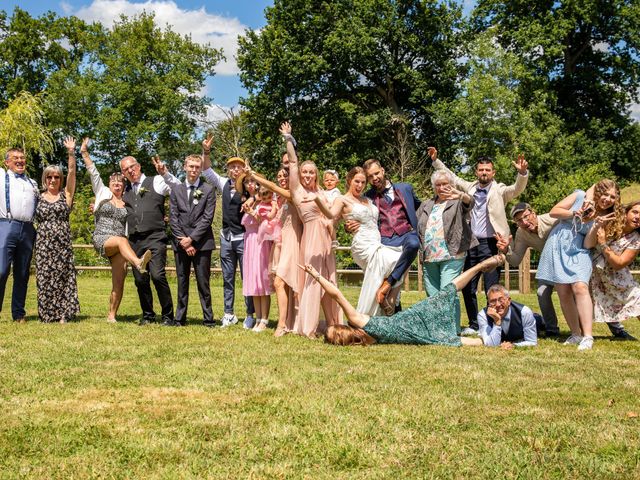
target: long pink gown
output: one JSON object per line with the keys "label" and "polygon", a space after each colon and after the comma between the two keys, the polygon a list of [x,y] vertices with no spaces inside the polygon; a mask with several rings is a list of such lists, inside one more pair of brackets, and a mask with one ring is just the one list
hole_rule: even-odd
{"label": "long pink gown", "polygon": [[241,223],[245,226],[244,243],[243,266],[243,296],[260,296],[271,295],[273,292],[273,285],[270,277],[269,260],[271,250],[272,242],[268,241],[258,242],[258,234],[259,222],[251,215],[245,214],[242,219]]}
{"label": "long pink gown", "polygon": [[[336,282],[336,270],[335,257],[331,249],[332,239],[330,229],[330,222],[321,212],[315,201],[299,204],[298,209],[303,225],[303,230],[300,248],[301,264],[311,264],[323,276],[331,282]],[[298,316],[294,325],[294,332],[308,336],[312,336],[318,333],[323,334],[328,326],[338,324],[339,305],[328,295],[324,293],[322,287],[310,276],[301,271],[299,279],[301,290]],[[320,324],[319,316],[321,304],[325,313],[326,325]],[[317,194],[322,195],[322,191]]]}
{"label": "long pink gown", "polygon": [[285,325],[286,331],[293,331],[298,307],[297,296],[299,293],[299,267],[297,266],[301,260],[299,256],[302,233],[302,223],[295,207],[291,202],[284,202],[281,208],[281,220],[282,224],[281,235],[281,247],[280,258],[276,268],[276,276],[280,277],[285,283],[288,300],[287,315],[287,319]]}

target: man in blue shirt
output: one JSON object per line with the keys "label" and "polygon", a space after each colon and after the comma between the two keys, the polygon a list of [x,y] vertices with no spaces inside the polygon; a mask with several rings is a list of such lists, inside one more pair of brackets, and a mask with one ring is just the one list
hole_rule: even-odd
{"label": "man in blue shirt", "polygon": [[479,332],[485,346],[500,346],[504,348],[531,346],[537,346],[537,336],[538,324],[542,327],[542,317],[533,313],[529,307],[512,301],[508,292],[505,287],[499,284],[495,284],[489,288],[487,295],[488,306],[479,312],[477,317]]}

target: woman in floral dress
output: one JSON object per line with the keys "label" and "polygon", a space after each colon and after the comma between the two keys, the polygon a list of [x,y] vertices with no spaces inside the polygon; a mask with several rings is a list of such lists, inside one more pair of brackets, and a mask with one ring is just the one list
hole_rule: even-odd
{"label": "woman in floral dress", "polygon": [[[594,301],[594,321],[608,323],[621,322],[629,318],[640,316],[640,285],[634,280],[629,267],[633,262],[640,251],[640,200],[626,206],[626,221],[620,238],[607,241],[604,227],[600,227],[596,230],[597,252],[594,256],[594,267],[591,279],[591,288]],[[593,246],[594,240],[592,235],[585,240],[585,246]]]}
{"label": "woman in floral dress", "polygon": [[75,140],[68,136],[63,143],[68,152],[68,176],[66,185],[63,191],[64,176],[60,166],[47,166],[42,175],[42,182],[44,190],[40,195],[35,214],[37,229],[35,248],[36,275],[38,312],[40,320],[45,323],[54,322],[64,323],[72,319],[80,311],[78,297],[69,219],[72,206],[76,180]]}

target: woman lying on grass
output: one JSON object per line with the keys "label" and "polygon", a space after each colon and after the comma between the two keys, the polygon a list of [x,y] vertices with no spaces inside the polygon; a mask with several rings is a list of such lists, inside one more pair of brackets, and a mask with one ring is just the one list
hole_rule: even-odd
{"label": "woman lying on grass", "polygon": [[506,257],[501,253],[488,259],[462,273],[436,295],[420,302],[405,310],[388,317],[384,316],[371,316],[358,312],[346,299],[340,290],[332,283],[320,275],[312,265],[300,266],[320,284],[327,294],[331,296],[342,308],[351,326],[335,325],[329,327],[325,335],[325,342],[344,346],[351,345],[369,345],[374,343],[429,344],[456,346],[464,345],[471,346],[482,345],[482,340],[478,338],[457,337],[456,328],[459,312],[457,292],[461,290],[477,273],[492,270],[503,264]]}

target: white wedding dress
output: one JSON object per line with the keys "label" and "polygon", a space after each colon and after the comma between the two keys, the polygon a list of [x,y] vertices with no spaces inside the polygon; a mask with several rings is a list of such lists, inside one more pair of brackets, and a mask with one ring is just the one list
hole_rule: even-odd
{"label": "white wedding dress", "polygon": [[358,312],[372,316],[381,315],[381,309],[375,298],[375,294],[384,280],[393,270],[402,252],[402,247],[391,247],[382,245],[378,225],[378,208],[368,199],[367,205],[351,201],[352,211],[344,217],[353,220],[360,222],[360,227],[353,237],[351,247],[352,258],[364,270],[364,277],[357,307]]}

